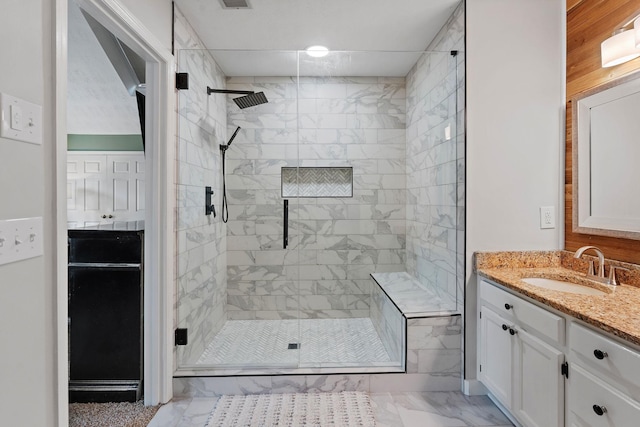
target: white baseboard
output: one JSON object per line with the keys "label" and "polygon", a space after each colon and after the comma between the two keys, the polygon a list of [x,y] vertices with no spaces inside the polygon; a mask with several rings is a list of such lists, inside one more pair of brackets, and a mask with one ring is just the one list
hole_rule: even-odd
{"label": "white baseboard", "polygon": [[472,379],[468,380],[463,380],[463,393],[468,396],[481,395],[486,395],[488,392],[484,385],[480,381],[476,379]]}

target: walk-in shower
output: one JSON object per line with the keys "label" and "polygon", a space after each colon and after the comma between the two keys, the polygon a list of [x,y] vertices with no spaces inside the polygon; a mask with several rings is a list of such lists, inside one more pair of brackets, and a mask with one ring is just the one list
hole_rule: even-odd
{"label": "walk-in shower", "polygon": [[[175,350],[179,375],[233,375],[285,372],[405,372],[414,361],[406,354],[408,315],[394,306],[388,290],[405,278],[425,290],[419,294],[427,317],[456,315],[462,308],[463,254],[464,116],[464,54],[447,49],[461,40],[455,39],[436,52],[332,52],[324,58],[312,58],[298,51],[229,51],[179,50],[178,71],[190,73],[190,89],[179,92],[179,135],[177,327],[188,330],[188,344]],[[211,185],[223,203],[224,220],[203,216],[199,196],[203,185]],[[206,93],[251,92],[245,96],[265,96],[251,101],[253,108],[239,110],[227,96],[202,96]],[[385,273],[375,277],[390,282],[382,285],[372,279],[371,273]],[[288,246],[282,243],[288,229]],[[252,69],[243,68],[243,64],[255,64]]]}

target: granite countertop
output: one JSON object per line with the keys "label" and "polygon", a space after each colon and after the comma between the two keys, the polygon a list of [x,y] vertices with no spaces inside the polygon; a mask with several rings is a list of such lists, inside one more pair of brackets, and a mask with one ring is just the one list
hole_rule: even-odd
{"label": "granite countertop", "polygon": [[[509,252],[475,253],[475,268],[479,275],[555,309],[640,346],[640,266],[621,262],[606,260],[605,266],[614,265],[630,269],[629,273],[622,270],[618,276],[621,285],[611,286],[596,282],[585,277],[588,266],[587,261],[574,259],[573,253],[565,251],[552,252]],[[569,281],[605,291],[606,295],[583,295],[551,290],[527,284],[520,279],[527,277],[537,277]],[[589,256],[584,259],[594,259]]]}

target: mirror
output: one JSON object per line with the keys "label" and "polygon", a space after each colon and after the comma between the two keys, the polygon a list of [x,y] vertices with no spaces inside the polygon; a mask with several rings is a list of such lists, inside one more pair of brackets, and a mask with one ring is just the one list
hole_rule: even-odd
{"label": "mirror", "polygon": [[578,233],[600,235],[640,240],[640,72],[631,75],[581,94],[572,100],[573,110],[573,231]]}

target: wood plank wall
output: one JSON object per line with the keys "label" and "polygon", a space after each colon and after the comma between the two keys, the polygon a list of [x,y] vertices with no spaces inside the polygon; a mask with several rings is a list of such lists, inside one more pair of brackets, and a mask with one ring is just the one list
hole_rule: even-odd
{"label": "wood plank wall", "polygon": [[573,251],[584,245],[595,245],[603,250],[607,258],[620,260],[640,264],[640,240],[632,240],[572,233],[572,156],[571,99],[581,92],[594,88],[640,69],[640,58],[628,62],[614,67],[601,68],[600,47],[601,42],[611,36],[612,32],[640,13],[640,0],[567,0],[567,87],[565,185],[565,249]]}

